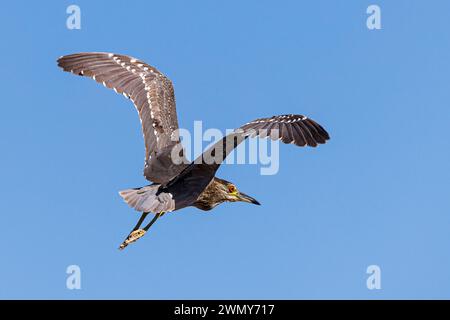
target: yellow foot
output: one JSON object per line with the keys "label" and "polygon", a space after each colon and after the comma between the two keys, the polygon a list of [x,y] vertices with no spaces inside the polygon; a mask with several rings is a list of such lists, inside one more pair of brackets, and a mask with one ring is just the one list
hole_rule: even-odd
{"label": "yellow foot", "polygon": [[120,246],[119,249],[122,250],[130,244],[136,241],[140,238],[145,235],[146,231],[142,229],[138,229],[130,233],[128,237],[125,240]]}

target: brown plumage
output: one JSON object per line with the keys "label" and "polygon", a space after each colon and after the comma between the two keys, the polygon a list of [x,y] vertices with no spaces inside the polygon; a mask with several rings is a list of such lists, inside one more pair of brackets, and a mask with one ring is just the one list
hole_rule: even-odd
{"label": "brown plumage", "polygon": [[[325,129],[314,121],[302,115],[291,114],[257,119],[242,126],[212,146],[190,164],[183,156],[174,163],[171,155],[175,147],[178,154],[184,154],[180,139],[177,132],[178,126],[173,85],[171,81],[155,68],[142,61],[125,55],[97,52],[69,54],[58,59],[58,64],[63,70],[82,76],[87,76],[130,99],[138,112],[141,122],[145,145],[145,156],[144,175],[152,184],[144,187],[124,190],[119,193],[129,205],[143,213],[136,226],[122,244],[121,249],[143,236],[153,223],[165,213],[191,206],[204,210],[210,210],[225,201],[231,202],[240,201],[259,204],[255,199],[239,191],[231,182],[215,177],[216,172],[227,155],[240,143],[248,137],[268,138],[290,144],[315,147],[326,142],[330,138]],[[141,230],[141,224],[149,213],[155,213],[155,218]]]}
{"label": "brown plumage", "polygon": [[[192,205],[204,211],[208,211],[214,208],[218,205],[226,201],[231,202],[243,201],[259,205],[260,203],[255,199],[246,195],[239,191],[237,189],[234,184],[230,182],[220,178],[214,177],[208,185]],[[230,191],[234,190],[234,192]]]}

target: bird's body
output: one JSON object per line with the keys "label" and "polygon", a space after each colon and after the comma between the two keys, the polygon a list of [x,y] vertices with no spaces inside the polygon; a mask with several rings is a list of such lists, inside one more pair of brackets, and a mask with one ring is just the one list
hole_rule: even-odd
{"label": "bird's body", "polygon": [[[190,206],[203,210],[210,210],[225,201],[230,202],[241,201],[258,204],[256,200],[239,191],[232,183],[214,176],[220,165],[234,148],[248,137],[256,137],[278,139],[285,143],[292,143],[299,146],[316,146],[329,140],[329,134],[316,122],[302,115],[286,115],[257,119],[242,126],[212,146],[190,164],[184,157],[184,151],[178,135],[178,122],[176,112],[174,92],[172,82],[156,69],[144,62],[128,56],[109,53],[93,53],[74,54],[58,58],[58,65],[67,71],[83,76],[88,76],[132,100],[139,114],[143,132],[146,151],[145,155],[144,176],[153,183],[145,187],[122,190],[120,194],[130,206],[143,213],[136,226],[122,244],[121,249],[143,236],[152,224],[163,214]],[[146,227],[140,229],[141,224],[149,213],[154,213],[155,217]]]}

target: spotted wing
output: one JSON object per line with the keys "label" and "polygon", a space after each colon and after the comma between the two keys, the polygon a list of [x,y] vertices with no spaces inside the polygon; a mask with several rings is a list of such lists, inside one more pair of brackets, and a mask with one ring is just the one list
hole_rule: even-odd
{"label": "spotted wing", "polygon": [[270,118],[265,118],[257,119],[246,124],[236,130],[237,132],[242,131],[243,136],[248,137],[246,136],[264,138],[269,137],[274,140],[280,139],[285,143],[292,143],[298,146],[306,146],[315,147],[326,142],[330,137],[326,130],[316,122],[302,115],[286,115],[274,116]]}
{"label": "spotted wing", "polygon": [[177,132],[178,125],[173,85],[170,80],[155,68],[140,60],[124,55],[109,53],[89,52],[91,53],[80,53],[63,56],[58,59],[58,65],[65,71],[71,72],[77,75],[90,77],[107,87],[113,89],[131,100],[138,112],[141,121],[145,144],[145,163],[144,174],[148,180],[155,182],[165,182],[173,178],[173,172],[169,173],[160,165],[168,162],[164,160],[158,162],[158,171],[152,170],[152,161],[156,161],[162,151],[164,157],[168,154],[163,150],[168,150],[172,146],[180,142]]}
{"label": "spotted wing", "polygon": [[231,151],[239,145],[244,140],[249,137],[269,138],[273,140],[280,140],[287,144],[294,144],[298,146],[306,146],[315,147],[326,142],[330,137],[326,130],[316,122],[302,115],[292,115],[283,115],[257,119],[246,124],[237,129],[232,133],[228,135],[205,151],[200,157],[196,159],[196,163],[207,163],[218,167]]}

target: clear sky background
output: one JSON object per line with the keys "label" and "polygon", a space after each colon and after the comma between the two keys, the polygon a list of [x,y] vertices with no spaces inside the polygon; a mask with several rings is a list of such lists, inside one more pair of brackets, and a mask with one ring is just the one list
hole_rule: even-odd
{"label": "clear sky background", "polygon": [[[76,1],[82,12],[81,30],[66,29],[68,1],[6,2],[1,5],[0,18],[2,62],[0,136],[0,245],[0,298],[208,298],[367,298],[450,298],[450,135],[450,2],[445,0],[347,1],[310,1]],[[91,80],[64,73],[55,65],[60,55],[84,51],[105,51],[133,55],[155,66],[174,81],[180,126],[192,130],[194,120],[202,120],[205,128],[235,128],[255,118],[287,113],[307,114],[327,128],[332,138],[330,143],[313,150],[280,145],[280,170],[276,176],[261,176],[257,165],[221,166],[219,176],[236,183],[239,189],[257,198],[263,205],[223,204],[207,214],[192,207],[164,216],[145,237],[122,252],[116,249],[139,217],[122,201],[117,191],[147,184],[142,174],[144,150],[138,118],[131,102]],[[372,3],[382,7],[382,30],[367,30],[366,9]],[[73,264],[81,266],[82,290],[66,289],[66,267]],[[366,289],[366,267],[377,264],[381,269],[381,290]]]}

